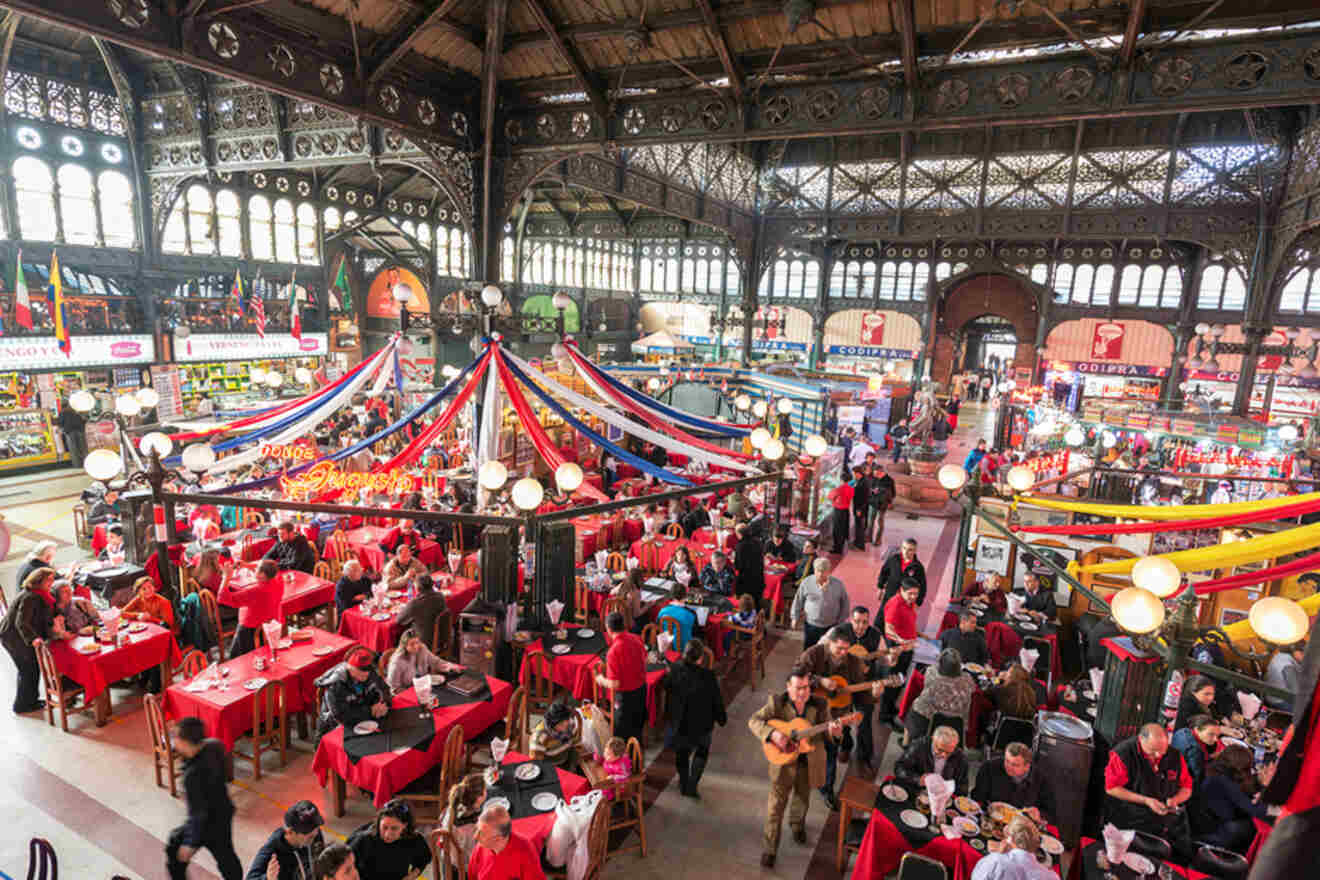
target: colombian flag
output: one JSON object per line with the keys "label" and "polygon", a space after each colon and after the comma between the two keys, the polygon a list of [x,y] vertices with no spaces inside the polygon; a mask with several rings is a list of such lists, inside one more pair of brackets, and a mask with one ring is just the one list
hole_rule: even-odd
{"label": "colombian flag", "polygon": [[60,350],[71,357],[71,341],[69,333],[68,318],[57,254],[53,251],[51,260],[49,282],[47,289],[47,296],[50,312],[54,320],[55,334]]}

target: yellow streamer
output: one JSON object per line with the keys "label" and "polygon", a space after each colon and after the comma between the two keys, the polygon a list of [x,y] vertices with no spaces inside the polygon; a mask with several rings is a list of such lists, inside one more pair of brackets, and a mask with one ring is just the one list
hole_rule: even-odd
{"label": "yellow streamer", "polygon": [[[1224,627],[1224,631],[1229,637],[1231,641],[1235,643],[1256,637],[1255,631],[1251,628],[1249,620],[1242,620]],[[1302,600],[1298,603],[1312,620],[1320,610],[1320,592]]]}
{"label": "yellow streamer", "polygon": [[1071,501],[1033,495],[1025,496],[1021,500],[1032,505],[1051,509],[1118,518],[1154,521],[1168,521],[1227,516],[1256,512],[1312,501],[1320,501],[1320,492],[1302,495],[1286,496],[1255,501],[1217,504],[1158,506],[1126,505]]}
{"label": "yellow streamer", "polygon": [[[1240,565],[1261,562],[1320,546],[1320,522],[1242,541],[1168,553],[1159,556],[1174,563],[1180,571],[1191,572],[1227,569]],[[1141,556],[1080,567],[1077,574],[1128,574]]]}

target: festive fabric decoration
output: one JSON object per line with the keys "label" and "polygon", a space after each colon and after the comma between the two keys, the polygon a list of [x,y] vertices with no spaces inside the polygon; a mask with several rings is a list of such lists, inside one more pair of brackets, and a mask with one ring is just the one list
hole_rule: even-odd
{"label": "festive fabric decoration", "polygon": [[[1083,524],[1044,526],[1016,524],[1011,527],[1016,531],[1038,534],[1088,535],[1115,534],[1144,534],[1156,532],[1219,528],[1275,520],[1283,520],[1320,510],[1320,498],[1309,501],[1301,501],[1285,506],[1224,516],[1181,520],[1144,523]],[[1222,508],[1227,505],[1205,505]]]}
{"label": "festive fabric decoration", "polygon": [[[1313,524],[1237,542],[1181,551],[1159,555],[1172,562],[1183,572],[1202,571],[1226,568],[1268,560],[1320,546],[1320,524]],[[1128,574],[1140,557],[1083,566],[1071,562],[1068,567],[1071,574]]]}
{"label": "festive fabric decoration", "polygon": [[1169,522],[1178,520],[1228,516],[1236,514],[1267,510],[1304,502],[1320,500],[1320,492],[1301,495],[1280,497],[1248,502],[1236,502],[1224,504],[1214,504],[1159,506],[1125,505],[1072,501],[1029,495],[1018,496],[1018,500],[1035,506],[1108,517]]}
{"label": "festive fabric decoration", "polygon": [[408,465],[417,460],[425,449],[447,428],[475,392],[488,371],[491,355],[488,351],[457,375],[436,398],[442,399],[463,383],[458,395],[434,422],[423,431],[392,459],[383,465],[383,469],[387,470]]}
{"label": "festive fabric decoration", "polygon": [[1320,570],[1320,553],[1316,553],[1279,565],[1201,582],[1194,585],[1196,595],[1204,595],[1242,587],[1256,585],[1297,574]]}

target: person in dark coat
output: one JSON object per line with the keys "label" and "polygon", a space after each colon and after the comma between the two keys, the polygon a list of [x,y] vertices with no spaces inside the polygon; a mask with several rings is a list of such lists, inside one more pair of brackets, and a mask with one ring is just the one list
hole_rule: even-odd
{"label": "person in dark coat", "polygon": [[1138,735],[1117,743],[1111,751],[1104,772],[1104,820],[1122,829],[1134,829],[1158,836],[1169,842],[1181,864],[1193,856],[1187,815],[1175,809],[1191,798],[1195,786],[1180,752],[1169,747],[1169,736],[1163,725],[1151,723],[1142,727]]}
{"label": "person in dark coat", "polygon": [[853,469],[853,489],[852,504],[853,526],[853,546],[857,549],[864,549],[868,535],[868,526],[871,503],[871,494],[872,480],[864,466],[858,466]]}
{"label": "person in dark coat", "polygon": [[357,605],[364,600],[372,596],[372,579],[364,574],[360,561],[355,558],[345,562],[341,576],[335,586],[335,599],[337,608],[340,614],[349,608]]}
{"label": "person in dark coat", "polygon": [[1042,584],[1038,575],[1033,572],[1028,571],[1024,576],[1025,600],[1023,606],[1024,611],[1040,621],[1052,623],[1057,621],[1057,607],[1053,591]]}
{"label": "person in dark coat", "polygon": [[1055,821],[1057,817],[1054,796],[1039,767],[1033,763],[1031,748],[1021,742],[1008,743],[1003,757],[984,763],[979,770],[971,797],[983,806],[995,802],[1004,802],[1023,810],[1037,823]]}
{"label": "person in dark coat", "polygon": [[22,590],[12,603],[0,626],[0,641],[9,653],[17,668],[17,685],[12,709],[18,715],[43,709],[46,703],[39,698],[40,672],[35,648],[38,641],[50,638],[54,622],[54,598],[50,591],[56,572],[50,568],[38,568],[25,578]]}
{"label": "person in dark coat", "polygon": [[1184,684],[1179,701],[1174,730],[1189,726],[1192,717],[1203,714],[1210,715],[1213,719],[1219,720],[1216,699],[1217,685],[1213,679],[1203,675],[1191,675]]}
{"label": "person in dark coat", "polygon": [[891,554],[882,567],[878,578],[877,589],[881,594],[879,607],[883,608],[898,591],[904,578],[911,578],[917,582],[919,589],[917,603],[918,607],[923,603],[927,590],[927,581],[924,566],[917,558],[917,544],[914,538],[905,538],[898,553]]}
{"label": "person in dark coat", "polygon": [[324,820],[315,804],[307,800],[300,800],[286,810],[282,826],[274,831],[260,849],[250,864],[244,880],[267,880],[269,867],[273,859],[277,867],[276,880],[306,880],[314,876],[314,866],[317,858],[326,845],[321,829]]}
{"label": "person in dark coat", "polygon": [[724,726],[728,720],[719,683],[713,672],[700,665],[704,651],[702,642],[693,638],[685,646],[681,662],[670,664],[666,682],[669,693],[674,736],[675,760],[679,778],[681,795],[700,799],[697,787],[708,760],[713,728],[717,724]]}
{"label": "person in dark coat", "polygon": [[1253,798],[1258,786],[1253,772],[1253,755],[1243,746],[1231,745],[1224,748],[1207,767],[1193,814],[1194,829],[1198,841],[1226,848],[1245,856],[1256,835],[1254,819],[1265,820],[1280,813],[1280,807],[1269,805]]}
{"label": "person in dark coat", "polygon": [[171,831],[166,844],[167,867],[171,880],[186,880],[188,864],[199,849],[208,849],[214,858],[223,880],[243,880],[243,870],[234,848],[232,834],[234,807],[228,795],[225,747],[219,740],[206,738],[204,724],[199,718],[189,716],[177,721],[174,733],[174,748],[184,757],[182,781],[187,811],[187,822]]}
{"label": "person in dark coat", "polygon": [[882,544],[885,524],[885,516],[896,495],[896,486],[892,476],[888,474],[882,461],[876,460],[871,468],[870,485],[870,517],[867,534],[873,533],[872,543],[878,545]]}
{"label": "person in dark coat", "polygon": [[735,587],[733,591],[735,595],[746,593],[756,597],[762,597],[765,590],[764,575],[764,550],[761,540],[749,534],[746,524],[739,524],[734,531],[738,538],[734,551]]}
{"label": "person in dark coat", "polygon": [[14,584],[18,590],[22,590],[25,581],[32,572],[42,568],[51,569],[57,545],[54,541],[42,541],[35,545],[28,556],[20,567]]}
{"label": "person in dark coat", "polygon": [[91,526],[119,519],[120,513],[118,502],[119,496],[117,491],[107,490],[100,500],[94,503],[88,514],[88,522]]}
{"label": "person in dark coat", "polygon": [[362,880],[403,880],[414,877],[413,870],[420,872],[431,864],[431,850],[425,838],[417,830],[411,807],[405,800],[395,798],[381,808],[373,821],[356,829],[348,838],[348,846],[354,852],[356,868]]}
{"label": "person in dark coat", "polygon": [[388,713],[390,702],[390,690],[376,669],[372,652],[364,647],[358,646],[350,650],[343,662],[316,680],[315,685],[325,688],[318,720],[318,736],[323,735],[341,724],[350,729],[362,721],[381,718]]}
{"label": "person in dark coat", "polygon": [[81,471],[83,463],[88,451],[85,428],[86,424],[85,416],[72,407],[67,399],[61,401],[57,425],[63,436],[65,447],[70,453],[72,466],[77,470]]}
{"label": "person in dark coat", "polygon": [[1212,755],[1218,747],[1220,735],[1220,727],[1214,718],[1205,714],[1193,716],[1189,721],[1188,726],[1174,731],[1170,739],[1171,746],[1181,753],[1195,785],[1199,788]]}
{"label": "person in dark coat", "polygon": [[[428,647],[439,656],[448,652],[451,632],[450,614],[445,596],[434,589],[433,579],[428,575],[417,576],[415,583],[417,594],[398,613],[395,623],[402,630],[414,628]],[[438,636],[433,646],[432,640],[436,635],[436,621],[441,621]]]}
{"label": "person in dark coat", "polygon": [[275,561],[281,571],[299,571],[310,574],[314,568],[316,560],[316,550],[302,533],[296,530],[292,522],[285,521],[280,523],[277,529],[277,541],[266,553],[263,558]]}
{"label": "person in dark coat", "polygon": [[958,626],[944,631],[939,638],[941,650],[953,649],[958,651],[964,663],[988,664],[990,660],[988,645],[984,631],[977,628],[977,619],[975,614],[969,611],[960,613]]}
{"label": "person in dark coat", "polygon": [[920,785],[927,774],[938,773],[942,778],[955,780],[955,794],[966,794],[968,789],[968,762],[957,732],[951,727],[939,726],[930,734],[913,741],[896,763],[894,769],[895,777],[912,785]]}
{"label": "person in dark coat", "polygon": [[773,539],[767,542],[765,548],[765,554],[786,563],[792,564],[797,562],[801,554],[790,538],[790,528],[786,525],[780,525],[776,530]]}

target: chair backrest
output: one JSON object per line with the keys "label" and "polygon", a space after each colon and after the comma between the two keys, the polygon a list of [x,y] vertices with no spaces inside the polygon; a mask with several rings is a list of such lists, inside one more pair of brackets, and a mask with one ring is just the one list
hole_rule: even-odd
{"label": "chair backrest", "polygon": [[253,738],[271,737],[278,731],[282,737],[286,708],[284,681],[271,681],[253,693],[252,698]]}
{"label": "chair backrest", "polygon": [[435,878],[444,876],[448,880],[465,880],[466,868],[460,847],[450,827],[436,826],[428,838],[431,847]]}
{"label": "chair backrest", "polygon": [[56,666],[46,641],[42,639],[37,639],[34,645],[45,688],[48,694],[62,695],[62,678]]}
{"label": "chair backrest", "polygon": [[344,530],[335,530],[325,542],[325,556],[345,563],[351,557],[351,553]]}
{"label": "chair backrest", "polygon": [[461,724],[455,724],[451,728],[446,738],[441,760],[440,785],[439,792],[442,797],[447,797],[450,787],[462,779],[466,771],[467,759],[466,742]]}
{"label": "chair backrest", "polygon": [[1025,636],[1023,640],[1023,648],[1038,651],[1038,656],[1032,673],[1034,677],[1046,682],[1048,691],[1053,692],[1052,671],[1052,645],[1050,641],[1039,637]]}
{"label": "chair backrest", "polygon": [[168,754],[171,747],[169,729],[165,719],[159,696],[152,694],[147,694],[144,698],[144,705],[147,717],[149,734],[153,748],[157,753]]}
{"label": "chair backrest", "polygon": [[199,650],[194,648],[188,651],[183,657],[177,669],[176,677],[180,680],[185,681],[190,680],[206,669],[208,664],[205,654]]}
{"label": "chair backrest", "polygon": [[607,569],[613,572],[626,570],[627,562],[625,556],[621,553],[616,551],[608,554],[606,564]]}
{"label": "chair backrest", "polygon": [[314,567],[313,574],[316,577],[325,580],[335,580],[332,567],[329,562],[323,560],[317,561]]}
{"label": "chair backrest", "polygon": [[527,654],[521,667],[519,684],[525,691],[529,707],[544,707],[551,702],[553,695],[552,662],[543,652],[533,652]]}
{"label": "chair backrest", "polygon": [[664,530],[665,535],[671,538],[682,538],[684,535],[681,525],[676,522],[669,524]]}
{"label": "chair backrest", "polygon": [[932,714],[930,730],[933,732],[936,727],[943,726],[947,726],[952,728],[958,733],[960,745],[965,746],[964,722],[961,716],[936,712]]}
{"label": "chair backrest", "polygon": [[58,880],[58,861],[53,847],[47,839],[34,837],[30,841],[27,880]]}
{"label": "chair backrest", "polygon": [[602,801],[597,805],[588,830],[588,841],[589,861],[583,880],[598,880],[607,859],[610,833],[611,808],[608,802]]}
{"label": "chair backrest", "polygon": [[673,650],[680,650],[680,626],[678,621],[675,617],[669,616],[664,616],[657,619],[660,626],[661,632],[669,634],[672,638],[671,646]]}
{"label": "chair backrest", "polygon": [[382,652],[378,660],[378,671],[382,678],[386,678],[388,674],[389,664],[396,649],[392,648],[388,648]]}
{"label": "chair backrest", "polygon": [[580,623],[585,623],[589,620],[590,602],[590,592],[585,580],[582,576],[575,576],[574,589],[574,613],[576,621]]}
{"label": "chair backrest", "polygon": [[2,586],[0,586],[0,618],[4,617],[8,612],[8,603]]}
{"label": "chair backrest", "polygon": [[462,572],[464,577],[470,579],[475,580],[480,578],[480,566],[478,561],[475,556],[468,556],[463,563]]}
{"label": "chair backrest", "polygon": [[1005,716],[1001,719],[996,733],[992,751],[1002,753],[1009,743],[1018,742],[1031,746],[1034,742],[1035,726],[1031,720],[1009,716]]}
{"label": "chair backrest", "polygon": [[646,571],[651,572],[657,572],[662,568],[661,563],[661,552],[659,547],[653,543],[645,543],[642,548],[640,562],[641,567]]}
{"label": "chair backrest", "polygon": [[217,637],[220,638],[222,634],[221,619],[217,601],[215,596],[209,589],[203,588],[198,591],[200,603],[205,614],[207,614],[211,621]]}
{"label": "chair backrest", "polygon": [[202,589],[198,581],[190,575],[186,575],[181,579],[180,596],[181,598],[198,592]]}
{"label": "chair backrest", "polygon": [[907,852],[901,857],[897,880],[947,880],[947,871],[945,865],[934,859],[911,852]]}
{"label": "chair backrest", "polygon": [[505,736],[509,741],[509,749],[518,752],[524,752],[527,741],[527,692],[525,688],[519,686],[513,693],[506,711],[505,724]]}
{"label": "chair backrest", "polygon": [[654,623],[649,623],[643,627],[641,635],[642,641],[648,649],[655,649],[657,646],[657,637],[659,633],[659,627]]}
{"label": "chair backrest", "polygon": [[624,618],[626,627],[630,630],[632,623],[628,605],[621,597],[610,597],[605,599],[602,605],[601,614],[602,622],[608,619],[610,615],[617,612],[621,614]]}
{"label": "chair backrest", "polygon": [[243,517],[243,528],[259,527],[265,523],[264,515],[260,511],[254,510],[245,510]]}
{"label": "chair backrest", "polygon": [[707,669],[713,669],[715,660],[713,651],[708,645],[704,644],[702,646],[703,649],[702,656],[697,665]]}

